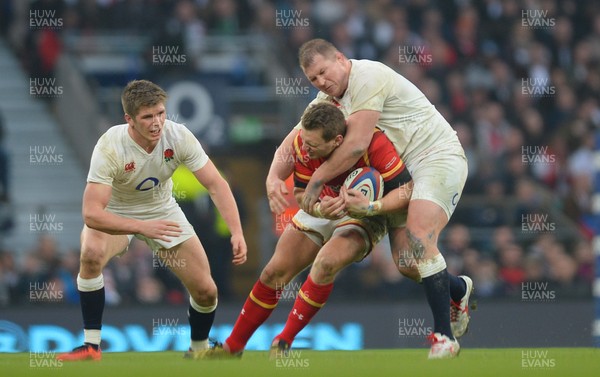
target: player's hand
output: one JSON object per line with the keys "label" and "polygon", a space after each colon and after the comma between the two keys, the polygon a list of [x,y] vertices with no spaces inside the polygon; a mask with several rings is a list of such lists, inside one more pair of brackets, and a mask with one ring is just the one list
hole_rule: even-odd
{"label": "player's hand", "polygon": [[305,189],[302,202],[300,206],[304,211],[308,213],[312,213],[314,205],[315,205],[323,189],[323,184],[318,184],[315,180],[311,179]]}
{"label": "player's hand", "polygon": [[342,186],[340,191],[340,195],[344,200],[345,204],[345,208],[350,216],[356,218],[361,218],[366,216],[369,204],[369,199],[358,190],[354,189],[348,189],[344,186]]}
{"label": "player's hand", "polygon": [[321,199],[320,210],[323,218],[332,220],[336,220],[345,216],[346,215],[344,199],[340,196],[335,198],[328,196],[326,196]]}
{"label": "player's hand", "polygon": [[233,258],[232,263],[235,265],[240,265],[246,262],[247,258],[247,246],[243,235],[232,235],[231,240],[232,247],[233,253]]}
{"label": "player's hand", "polygon": [[172,241],[172,239],[177,237],[181,235],[182,230],[177,222],[169,220],[150,220],[146,221],[142,221],[142,228],[139,233],[151,239],[156,239],[168,242]]}
{"label": "player's hand", "polygon": [[286,196],[290,193],[284,181],[277,177],[269,177],[268,175],[266,182],[266,187],[267,195],[269,202],[270,209],[273,213],[278,214],[282,214],[289,205]]}

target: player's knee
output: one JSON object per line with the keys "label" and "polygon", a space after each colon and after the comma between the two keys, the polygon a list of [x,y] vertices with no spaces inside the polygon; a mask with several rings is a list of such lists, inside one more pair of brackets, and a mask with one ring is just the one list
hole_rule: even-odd
{"label": "player's knee", "polygon": [[396,266],[398,270],[403,276],[408,277],[414,280],[414,276],[418,276],[418,270],[417,266],[418,260],[413,256],[413,252],[406,248],[405,248],[398,252],[397,258],[393,258],[396,262]]}
{"label": "player's knee", "polygon": [[316,259],[311,270],[311,275],[316,284],[323,284],[332,282],[340,268],[337,262],[331,258],[324,256]]}
{"label": "player's knee", "polygon": [[218,290],[213,281],[211,284],[207,284],[204,286],[189,290],[190,295],[197,304],[204,307],[208,307],[214,305],[217,299],[218,295]]}
{"label": "player's knee", "polygon": [[105,257],[105,250],[99,247],[93,245],[85,244],[82,246],[80,260],[81,265],[82,269],[84,269],[96,272],[102,270]]}
{"label": "player's knee", "polygon": [[285,271],[271,265],[267,264],[261,273],[260,277],[260,281],[264,284],[270,287],[282,287],[287,284],[288,284],[291,279]]}
{"label": "player's knee", "polygon": [[397,267],[398,267],[398,271],[404,276],[416,282],[420,282],[421,278],[417,267],[416,266],[412,267],[404,267],[399,264]]}

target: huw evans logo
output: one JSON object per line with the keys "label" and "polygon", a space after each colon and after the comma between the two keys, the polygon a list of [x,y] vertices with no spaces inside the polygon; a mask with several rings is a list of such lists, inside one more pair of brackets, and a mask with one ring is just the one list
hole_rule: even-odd
{"label": "huw evans logo", "polygon": [[29,25],[30,29],[59,29],[63,27],[64,23],[63,18],[57,16],[57,10],[52,10],[45,9],[41,10],[29,10]]}
{"label": "huw evans logo", "polygon": [[310,26],[309,18],[302,16],[302,10],[279,10],[279,9],[275,11],[275,24],[277,28],[282,28],[286,29],[293,28],[305,28]]}
{"label": "huw evans logo", "polygon": [[152,65],[183,65],[187,63],[187,56],[180,51],[180,46],[176,45],[168,45],[162,46],[158,45],[156,46],[152,46]]}
{"label": "huw evans logo", "polygon": [[537,29],[546,29],[554,27],[556,25],[556,21],[554,17],[549,17],[549,10],[529,9],[531,10],[521,10],[521,26],[523,27]]}

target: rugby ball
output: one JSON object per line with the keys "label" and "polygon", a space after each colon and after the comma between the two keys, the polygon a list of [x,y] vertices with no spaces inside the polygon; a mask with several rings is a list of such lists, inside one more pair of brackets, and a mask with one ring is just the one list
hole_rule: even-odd
{"label": "rugby ball", "polygon": [[370,200],[368,201],[374,201],[383,197],[384,183],[382,176],[377,170],[371,167],[362,167],[351,172],[344,181],[344,187],[358,190]]}

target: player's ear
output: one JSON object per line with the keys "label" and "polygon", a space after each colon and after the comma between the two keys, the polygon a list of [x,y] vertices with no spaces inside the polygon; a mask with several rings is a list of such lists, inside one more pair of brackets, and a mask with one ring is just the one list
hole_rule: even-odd
{"label": "player's ear", "polygon": [[340,145],[341,145],[342,141],[343,143],[344,136],[340,134],[338,135],[336,135],[335,140],[334,138],[336,147]]}
{"label": "player's ear", "polygon": [[129,114],[125,113],[124,116],[125,121],[129,124],[131,125],[133,121],[133,119]]}

